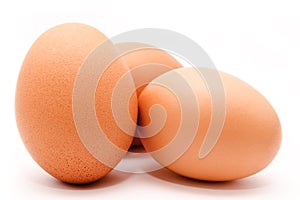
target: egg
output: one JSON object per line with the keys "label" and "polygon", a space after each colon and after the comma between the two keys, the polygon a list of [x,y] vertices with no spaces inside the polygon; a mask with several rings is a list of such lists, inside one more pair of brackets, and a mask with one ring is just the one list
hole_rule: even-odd
{"label": "egg", "polygon": [[[135,43],[131,42],[132,43],[125,43],[117,44],[116,47],[125,53],[122,56],[123,61],[127,66],[130,70],[133,79],[136,85],[137,96],[139,96],[148,83],[150,83],[153,79],[166,72],[174,69],[182,67],[181,63],[177,61],[174,57],[165,51],[156,47],[146,44],[139,43]],[[139,133],[136,133],[136,136],[133,141],[132,146],[137,147],[142,145],[138,137]]]}
{"label": "egg", "polygon": [[[75,85],[83,66],[99,67],[92,64],[97,62],[88,58],[93,51],[100,43],[107,41],[107,37],[95,28],[84,24],[74,23],[67,23],[52,28],[41,35],[34,43],[25,57],[19,76],[16,89],[15,103],[16,121],[22,139],[31,156],[44,170],[54,177],[66,183],[79,184],[84,184],[96,181],[108,174],[117,163],[122,159],[123,155],[112,152],[104,146],[87,146],[80,136],[89,135],[93,130],[88,126],[79,133],[79,129],[85,124],[89,124],[93,119],[87,117],[87,105],[76,102],[77,107],[73,107],[75,100],[87,98],[84,93],[74,96]],[[111,109],[111,100],[113,91],[117,82],[124,74],[128,72],[128,68],[120,61],[116,61],[108,67],[95,87],[94,95],[95,103],[95,117],[107,138],[118,148],[126,152],[131,144],[136,126],[128,122],[128,129],[131,133],[126,133],[119,128],[116,122]],[[134,94],[130,100],[121,97],[116,100],[120,105],[127,106],[123,101],[129,101],[129,109],[133,122],[137,121],[137,98]],[[94,154],[97,150],[110,160],[111,165],[101,161]],[[85,82],[89,82],[95,70],[91,69],[85,76]],[[75,118],[84,120],[80,123],[75,124]],[[94,87],[86,87],[84,91],[90,91]],[[95,140],[93,144],[102,144],[101,141]],[[79,114],[73,111],[79,106]],[[95,152],[91,151],[94,147]]]}
{"label": "egg", "polygon": [[[228,181],[247,177],[264,169],[274,158],[280,148],[281,140],[281,128],[279,119],[275,111],[268,101],[261,94],[248,84],[237,78],[226,73],[200,67],[201,74],[194,68],[183,68],[168,72],[155,79],[144,89],[139,98],[139,123],[145,127],[139,131],[149,137],[141,139],[144,147],[157,161],[170,170],[180,175],[194,179],[212,181]],[[221,88],[215,94],[213,88],[206,80],[216,80],[209,83],[214,84],[220,77]],[[218,123],[211,127],[214,118]],[[216,126],[220,126],[220,133],[215,130]]]}

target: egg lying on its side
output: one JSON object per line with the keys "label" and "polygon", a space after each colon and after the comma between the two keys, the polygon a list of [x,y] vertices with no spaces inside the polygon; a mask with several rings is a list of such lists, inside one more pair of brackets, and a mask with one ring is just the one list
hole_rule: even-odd
{"label": "egg lying on its side", "polygon": [[[64,182],[76,184],[83,184],[92,182],[97,180],[109,173],[114,166],[108,166],[97,159],[90,152],[82,142],[78,134],[77,125],[74,120],[73,105],[73,96],[75,81],[81,68],[87,57],[100,43],[107,40],[106,36],[94,28],[83,24],[72,23],[57,26],[43,33],[34,43],[30,49],[24,61],[20,72],[16,90],[15,108],[17,125],[22,139],[27,149],[33,158],[43,169],[56,178]],[[99,82],[94,94],[95,100],[95,108],[97,119],[107,137],[114,144],[125,151],[129,148],[133,138],[118,128],[111,110],[111,97],[115,85],[122,75],[128,72],[128,68],[120,62],[114,62],[105,72]],[[122,159],[122,154],[114,154],[102,146],[99,148],[90,147],[102,152],[115,166]],[[137,99],[134,94],[129,103],[133,121],[136,121],[137,115]],[[81,113],[77,113],[85,120],[82,125],[90,123],[91,119],[84,117],[87,113],[86,104],[79,104],[81,107]],[[132,131],[131,136],[134,132],[136,127],[129,123],[127,129]],[[93,70],[86,76],[86,82],[88,82],[94,73]],[[83,94],[78,94],[78,98],[88,98]],[[120,98],[115,101],[121,102],[129,100]],[[86,134],[90,133],[92,129],[86,128]],[[91,90],[94,88],[85,88],[85,90]],[[91,61],[89,64],[94,65]]]}
{"label": "egg lying on its side", "polygon": [[[139,98],[139,115],[140,125],[149,126],[140,133],[147,135],[157,131],[157,134],[142,140],[145,149],[160,163],[175,173],[194,179],[214,181],[224,181],[237,179],[249,176],[263,169],[273,160],[279,149],[281,141],[281,129],[280,122],[275,111],[267,100],[258,92],[253,88],[244,82],[226,73],[218,72],[222,82],[222,89],[224,93],[224,102],[218,102],[223,100],[219,99],[215,99],[218,105],[224,103],[226,109],[222,110],[216,110],[215,116],[212,116],[212,96],[205,81],[204,77],[213,74],[211,69],[200,69],[204,72],[205,76],[201,76],[194,68],[183,68],[168,72],[157,78],[144,89]],[[200,150],[205,140],[213,138],[208,135],[208,130],[213,130],[214,126],[210,127],[213,118],[218,120],[222,115],[225,111],[224,119],[220,121],[220,134],[216,141],[211,140],[205,141],[213,145],[211,149],[206,156],[201,156]],[[194,103],[194,99],[199,110],[198,116],[195,115],[197,107],[191,107]],[[158,129],[159,121],[164,121],[166,122]],[[193,126],[196,127],[194,139],[192,136]],[[177,89],[177,94],[170,90],[171,87]],[[198,126],[194,121],[199,117]],[[183,108],[183,106],[190,104],[190,107]],[[188,144],[185,148],[181,145],[185,143]],[[181,99],[180,95],[184,95],[185,99]],[[192,138],[192,140],[187,142],[188,138]],[[193,91],[194,97],[189,91]],[[214,131],[209,134],[216,134]],[[183,79],[178,79],[179,75]],[[220,90],[216,94],[221,94]],[[161,107],[159,112],[158,105]],[[165,111],[165,115],[161,114]]]}
{"label": "egg lying on its side", "polygon": [[[116,48],[121,49],[124,53],[122,57],[124,63],[130,69],[132,77],[135,83],[137,88],[136,92],[138,97],[148,83],[149,83],[154,79],[160,75],[169,71],[175,69],[182,67],[182,66],[175,58],[165,51],[161,49],[145,44],[138,43],[122,43],[116,45]],[[139,146],[142,144],[137,136],[133,141],[132,146]],[[136,132],[136,136],[140,135]]]}

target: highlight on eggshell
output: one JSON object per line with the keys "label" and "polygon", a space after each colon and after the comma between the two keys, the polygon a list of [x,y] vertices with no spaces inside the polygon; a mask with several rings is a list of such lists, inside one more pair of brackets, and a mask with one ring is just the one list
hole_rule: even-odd
{"label": "highlight on eggshell", "polygon": [[[93,59],[94,55],[90,55],[96,47],[105,42],[106,48],[104,52],[99,53],[104,56],[111,57],[115,56],[117,51],[104,34],[94,28],[87,25],[76,23],[69,23],[56,26],[43,33],[34,43],[28,52],[24,60],[19,76],[16,91],[15,104],[16,120],[22,140],[33,159],[46,171],[51,175],[64,182],[76,184],[83,184],[93,182],[108,174],[112,169],[122,158],[132,143],[135,127],[130,121],[137,121],[137,98],[135,93],[129,100],[119,96],[118,103],[129,107],[131,119],[122,119],[127,125],[127,130],[131,133],[124,133],[116,124],[111,108],[111,96],[116,83],[124,74],[128,72],[128,68],[119,60],[111,64],[103,73],[100,80],[94,83],[95,89],[89,93],[94,88],[88,88],[77,87],[80,80],[89,83],[96,70],[101,68],[102,60]],[[122,150],[117,153],[111,152],[109,146],[101,146],[101,134],[92,132],[90,128],[94,126],[100,126],[103,130],[102,138],[108,139],[113,145]],[[97,124],[90,124],[95,121],[85,117],[92,112],[96,115]],[[91,111],[91,106],[83,103],[90,96],[94,103]],[[129,79],[125,87],[134,87],[134,81]],[[104,157],[105,164],[95,156],[95,152]],[[82,92],[74,94],[74,90]],[[95,147],[94,141],[99,141]],[[83,64],[88,67],[82,69]],[[91,59],[86,60],[89,55]]]}
{"label": "highlight on eggshell", "polygon": [[[23,143],[34,160],[47,172],[54,177],[64,182],[74,184],[85,184],[99,180],[115,168],[131,147],[141,145],[140,140],[148,153],[161,165],[180,175],[195,179],[213,181],[226,181],[247,177],[260,171],[271,163],[279,149],[281,141],[281,128],[277,114],[268,101],[258,92],[246,83],[233,76],[216,70],[211,60],[202,48],[191,40],[180,34],[165,30],[143,30],[134,34],[145,33],[146,39],[151,40],[154,32],[165,36],[154,42],[170,49],[165,50],[150,43],[144,43],[140,40],[127,42],[114,43],[98,30],[90,26],[77,23],[67,23],[51,28],[40,36],[28,51],[21,68],[17,84],[15,102],[16,121]],[[173,51],[183,56],[188,56],[192,64],[202,63],[204,67],[183,68],[179,62],[167,52]],[[177,46],[167,42],[163,39],[169,35],[168,39],[178,42]]]}
{"label": "highlight on eggshell", "polygon": [[[258,92],[248,84],[228,74],[222,72],[218,72],[223,84],[226,105],[225,118],[222,117],[222,110],[218,113],[213,113],[213,109],[211,91],[205,80],[210,77],[214,76],[214,70],[203,68],[183,68],[170,71],[162,75],[155,79],[144,89],[139,98],[139,123],[145,126],[149,124],[154,117],[149,115],[149,110],[154,108],[159,109],[158,105],[164,109],[164,115],[155,115],[157,121],[162,120],[166,121],[157,134],[151,137],[141,139],[145,149],[152,155],[154,159],[170,170],[180,175],[195,179],[211,181],[227,181],[247,177],[260,171],[268,165],[273,160],[279,149],[281,142],[281,128],[279,119],[276,113],[268,101]],[[205,149],[204,144],[209,137],[209,130],[213,117],[222,118],[223,122],[221,131],[218,137],[213,140],[208,140],[213,146],[205,156],[201,155],[201,150]],[[158,129],[156,126],[151,126],[147,129],[142,129],[141,134],[147,135]],[[190,116],[184,115],[185,111],[181,105],[190,104]],[[176,93],[170,89],[176,84],[177,89]],[[181,93],[186,95],[186,99],[182,99]],[[198,116],[198,124],[195,123]]]}

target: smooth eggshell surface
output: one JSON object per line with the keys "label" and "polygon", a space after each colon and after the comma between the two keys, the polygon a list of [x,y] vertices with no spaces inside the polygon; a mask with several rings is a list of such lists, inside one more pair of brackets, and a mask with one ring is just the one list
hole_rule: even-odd
{"label": "smooth eggshell surface", "polygon": [[[211,151],[203,158],[199,158],[199,151],[206,135],[212,118],[212,97],[204,80],[204,78],[197,73],[194,68],[182,68],[167,73],[155,79],[144,89],[139,98],[139,123],[145,126],[154,121],[162,121],[162,114],[153,115],[152,121],[150,120],[149,111],[153,106],[159,105],[163,107],[166,114],[166,121],[156,135],[142,140],[145,149],[160,163],[175,173],[194,179],[214,181],[227,181],[246,177],[258,172],[264,168],[273,160],[279,149],[281,142],[281,128],[279,119],[276,113],[268,101],[258,92],[246,83],[228,74],[221,72],[219,74],[223,84],[226,110],[224,123],[221,129],[220,136]],[[179,81],[175,82],[175,74],[179,75],[187,82],[197,98],[199,113],[199,125],[194,139],[184,152],[177,158],[175,157],[171,164],[167,162],[174,155],[165,151],[160,151],[176,140],[175,136],[183,120],[182,116],[183,111],[180,106],[180,100],[177,95],[170,91],[168,86],[172,84],[181,89],[183,94],[190,89],[184,87],[183,83]],[[169,85],[156,84],[162,80],[171,80]],[[187,138],[190,132],[189,127],[184,127],[183,132]],[[188,116],[186,120],[193,124],[194,117]],[[152,132],[151,127],[146,130],[148,132],[140,132],[145,135]],[[179,149],[185,138],[178,142],[178,148],[173,149]],[[190,96],[188,102],[191,106],[193,96]],[[190,107],[188,112],[192,112],[197,107]],[[203,69],[204,71],[210,72],[210,69]]]}
{"label": "smooth eggshell surface", "polygon": [[[130,70],[132,74],[133,79],[136,84],[137,90],[137,96],[141,95],[140,94],[147,85],[149,83],[154,79],[160,75],[169,71],[175,69],[182,67],[182,65],[171,55],[165,51],[145,44],[133,43],[124,44],[120,44],[123,46],[118,45],[121,49],[125,45],[130,46],[130,45],[134,46],[139,47],[134,50],[127,53],[122,56],[123,61],[127,65]],[[134,138],[132,146],[140,146],[141,144],[139,138]],[[138,133],[135,134],[138,135]]]}

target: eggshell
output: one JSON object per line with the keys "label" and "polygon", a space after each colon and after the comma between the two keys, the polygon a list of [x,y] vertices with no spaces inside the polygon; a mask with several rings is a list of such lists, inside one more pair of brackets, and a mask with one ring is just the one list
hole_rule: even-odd
{"label": "eggshell", "polygon": [[[212,117],[212,97],[204,78],[193,68],[182,68],[167,73],[155,79],[144,89],[139,98],[139,124],[146,126],[151,122],[149,111],[153,106],[159,105],[163,107],[166,114],[166,119],[165,123],[157,134],[151,137],[141,140],[145,148],[160,163],[172,171],[183,176],[195,179],[213,181],[224,181],[233,180],[249,176],[258,172],[264,168],[273,160],[279,149],[281,141],[281,128],[279,119],[276,113],[268,101],[258,92],[246,83],[231,75],[221,72],[219,74],[223,83],[225,95],[226,114],[223,126],[220,136],[211,151],[203,158],[199,157],[199,152],[207,133]],[[169,90],[169,86],[173,84],[180,88],[183,92],[189,89],[184,87],[182,82],[174,82],[175,78],[175,74],[179,74],[194,92],[198,103],[199,113],[199,125],[194,139],[184,152],[171,163],[166,164],[166,160],[173,156],[172,153],[164,155],[160,150],[167,147],[172,142],[174,142],[177,131],[183,121],[180,100],[176,94]],[[170,85],[156,84],[167,78],[172,81]],[[162,121],[162,114],[157,114],[151,119],[155,121]],[[183,134],[189,135],[188,126],[183,132]],[[192,125],[194,119],[191,117],[188,119]],[[191,107],[190,112],[198,108]],[[201,68],[207,72],[212,70]],[[146,131],[152,132],[151,127]],[[145,130],[141,134],[148,134]],[[185,141],[176,141],[180,144]],[[186,98],[192,99],[192,96]]]}
{"label": "eggshell", "polygon": [[[175,58],[165,51],[161,49],[151,46],[147,44],[137,43],[125,43],[117,45],[117,48],[123,49],[127,48],[129,50],[122,57],[124,62],[130,70],[134,81],[136,84],[137,90],[136,90],[138,97],[148,83],[149,83],[155,78],[162,74],[174,69],[182,67],[182,66]],[[138,137],[135,137],[133,141],[132,146],[138,146],[142,145]],[[135,134],[138,136],[138,133]]]}
{"label": "eggshell", "polygon": [[[75,80],[80,69],[85,59],[95,47],[107,39],[102,33],[94,28],[87,25],[75,23],[69,23],[57,26],[43,33],[33,44],[24,60],[19,76],[16,90],[15,107],[17,124],[22,139],[27,149],[33,158],[43,169],[56,178],[64,182],[76,184],[83,184],[92,182],[97,180],[104,176],[111,171],[112,166],[108,166],[95,158],[86,148],[79,137],[75,124],[72,107],[72,98]],[[121,76],[129,70],[120,62],[114,62],[104,74],[98,84],[95,95],[95,107],[98,121],[103,127],[104,132],[111,142],[121,149],[127,150],[132,142],[132,137],[122,131],[117,125],[114,119],[111,109],[111,97],[114,86]],[[136,121],[137,115],[137,99],[134,95],[129,104],[133,120]],[[111,152],[105,152],[116,165],[121,159],[123,155],[111,155]],[[130,127],[133,136],[136,127]],[[107,149],[99,149],[103,152]],[[84,119],[88,121],[91,119]],[[91,131],[87,129],[86,132]]]}

